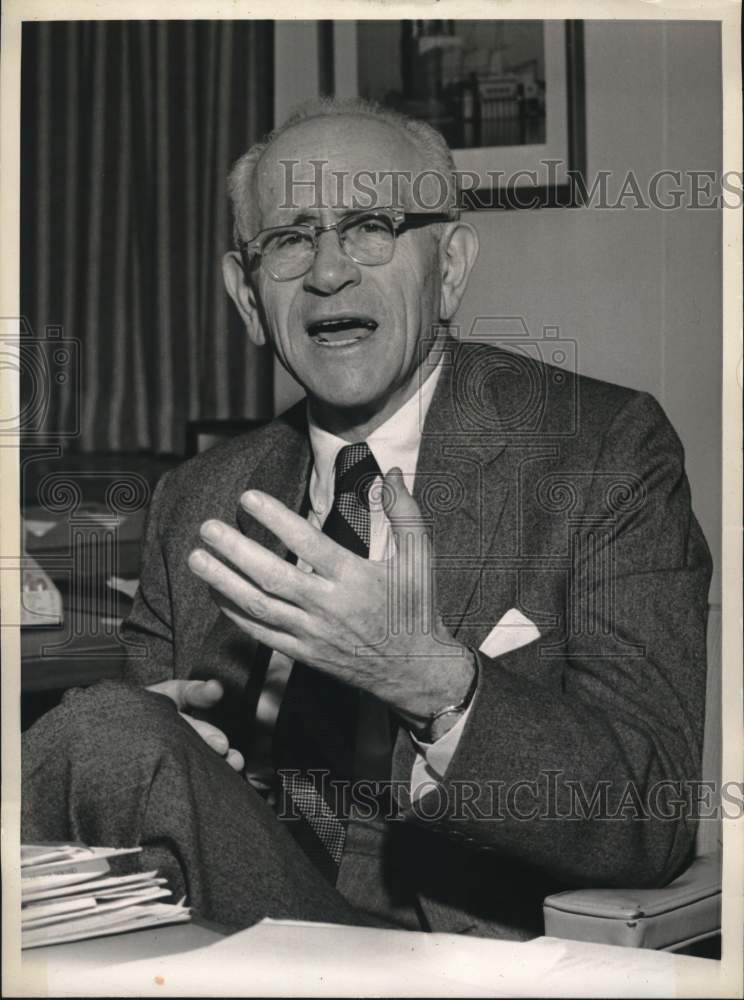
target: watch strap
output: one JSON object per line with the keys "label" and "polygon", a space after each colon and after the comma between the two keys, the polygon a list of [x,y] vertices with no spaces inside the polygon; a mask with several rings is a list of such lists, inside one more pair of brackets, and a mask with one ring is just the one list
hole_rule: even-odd
{"label": "watch strap", "polygon": [[478,658],[474,651],[470,650],[473,656],[473,676],[469,688],[459,703],[445,706],[429,716],[422,727],[417,729],[415,733],[417,739],[422,742],[433,743],[438,739],[437,729],[441,727],[441,722],[447,718],[454,715],[461,716],[470,707],[478,686],[479,672]]}

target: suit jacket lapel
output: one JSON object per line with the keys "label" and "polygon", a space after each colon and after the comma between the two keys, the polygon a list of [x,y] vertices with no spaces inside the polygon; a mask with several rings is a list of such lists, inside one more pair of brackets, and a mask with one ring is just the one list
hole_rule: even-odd
{"label": "suit jacket lapel", "polygon": [[[515,502],[513,486],[517,463],[500,425],[496,398],[492,398],[488,411],[473,412],[473,404],[484,404],[468,388],[478,373],[473,366],[473,348],[451,341],[442,361],[444,366],[424,425],[413,495],[433,533],[437,602],[445,623],[458,642],[477,648],[505,611],[514,604],[515,578],[486,568],[496,554],[508,554],[515,538]],[[393,775],[402,779],[405,788],[415,757],[411,739],[401,729],[394,750]]]}
{"label": "suit jacket lapel", "polygon": [[[243,488],[255,489],[271,494],[292,510],[299,511],[304,497],[307,485],[311,458],[311,451],[308,437],[305,405],[303,401],[283,418],[274,442],[251,473]],[[242,533],[282,557],[286,556],[286,549],[279,541],[274,534],[249,515],[239,504],[236,518],[238,526]]]}
{"label": "suit jacket lapel", "polygon": [[[270,654],[224,615],[220,613],[205,639],[201,652],[199,668],[191,676],[215,677],[222,682],[225,693],[218,708],[209,715],[209,720],[226,732],[232,746],[244,753],[250,734],[250,724],[261,689]],[[276,536],[247,513],[238,502],[239,495],[248,487],[269,493],[291,509],[299,511],[305,492],[310,461],[310,450],[303,403],[294,408],[278,424],[262,457],[245,479],[235,484],[236,524],[242,533],[283,558],[288,552]]]}
{"label": "suit jacket lapel", "polygon": [[510,605],[502,606],[510,594],[509,582],[492,581],[487,590],[482,584],[482,572],[491,552],[502,547],[499,542],[503,535],[512,538],[511,516],[503,524],[508,499],[513,500],[514,457],[500,428],[494,397],[486,417],[473,412],[473,403],[484,404],[467,390],[473,348],[454,343],[444,359],[444,367],[423,430],[414,495],[433,531],[438,604],[448,627],[458,641],[478,645]]}

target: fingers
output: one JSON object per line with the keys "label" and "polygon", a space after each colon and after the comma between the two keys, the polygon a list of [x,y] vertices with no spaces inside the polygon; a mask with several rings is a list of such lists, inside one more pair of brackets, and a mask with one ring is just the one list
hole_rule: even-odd
{"label": "fingers", "polygon": [[338,575],[339,566],[344,564],[350,558],[354,558],[352,554],[329,538],[303,518],[269,495],[260,491],[250,490],[242,494],[240,501],[245,510],[276,535],[287,548],[312,567],[319,574],[328,579],[335,579]]}
{"label": "fingers", "polygon": [[221,611],[244,631],[253,637],[260,643],[295,660],[308,660],[307,651],[295,636],[248,618],[238,610],[227,604],[221,604]]}
{"label": "fingers", "polygon": [[147,690],[162,694],[170,698],[181,712],[189,708],[210,708],[220,700],[223,694],[222,684],[216,679],[208,680],[170,680],[148,686]]}
{"label": "fingers", "polygon": [[245,763],[242,754],[238,751],[230,747],[226,756],[226,761],[230,767],[236,771],[240,772],[244,769]]}
{"label": "fingers", "polygon": [[227,738],[224,733],[216,727],[209,723],[185,714],[181,713],[182,718],[192,727],[207,744],[219,754],[224,756],[229,751],[229,744]]}
{"label": "fingers", "polygon": [[229,746],[228,740],[224,733],[216,727],[206,722],[181,713],[181,716],[215,752],[226,758],[226,762],[236,771],[241,771],[244,766],[244,760],[241,754]]}
{"label": "fingers", "polygon": [[423,547],[428,550],[430,538],[429,528],[424,521],[417,503],[408,491],[400,468],[394,467],[384,477],[385,485],[392,495],[390,501],[386,506],[386,512],[395,540],[398,553],[403,554],[411,546],[419,550]]}
{"label": "fingers", "polygon": [[313,583],[310,574],[303,572],[235,529],[219,521],[209,520],[202,525],[200,532],[203,539],[218,553],[257,584],[266,593],[294,602],[306,595]]}
{"label": "fingers", "polygon": [[285,631],[298,632],[308,628],[308,614],[300,608],[267,594],[203,549],[196,549],[188,556],[188,564],[193,572],[211,586],[216,592],[250,617]]}
{"label": "fingers", "polygon": [[225,757],[227,764],[237,771],[242,771],[245,763],[241,754],[229,746],[228,739],[222,731],[204,720],[196,719],[184,712],[190,708],[210,708],[224,695],[221,683],[215,679],[203,680],[171,680],[148,686],[147,690],[166,695],[173,700],[179,710],[180,715],[216,753]]}
{"label": "fingers", "polygon": [[400,468],[392,468],[385,477],[385,484],[391,492],[391,503],[386,511],[396,543],[396,557],[390,565],[390,602],[388,610],[393,630],[411,633],[420,630],[429,633],[433,627],[436,602],[432,558],[433,553],[430,530],[423,518],[418,506],[406,487]]}
{"label": "fingers", "polygon": [[209,708],[213,706],[222,698],[223,690],[221,683],[215,679],[211,679],[204,681],[200,680],[186,681],[183,690],[183,708]]}

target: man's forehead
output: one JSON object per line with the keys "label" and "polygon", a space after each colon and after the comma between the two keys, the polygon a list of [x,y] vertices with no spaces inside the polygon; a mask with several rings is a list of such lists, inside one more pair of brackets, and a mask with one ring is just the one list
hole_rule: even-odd
{"label": "man's forehead", "polygon": [[[340,208],[370,207],[360,202],[372,199],[380,206],[391,204],[391,176],[397,174],[412,176],[424,169],[423,157],[413,140],[394,124],[374,119],[345,116],[330,116],[301,122],[284,132],[265,150],[256,167],[255,182],[259,209],[265,225],[280,216],[282,223],[295,212],[323,207]],[[376,192],[365,196],[363,191]],[[357,203],[351,204],[355,193]]]}

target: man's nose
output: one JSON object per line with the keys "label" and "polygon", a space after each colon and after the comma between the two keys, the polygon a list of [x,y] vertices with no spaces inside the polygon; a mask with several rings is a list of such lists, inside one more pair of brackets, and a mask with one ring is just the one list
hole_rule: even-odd
{"label": "man's nose", "polygon": [[346,287],[359,284],[361,280],[359,266],[346,254],[341,245],[335,228],[319,234],[317,251],[311,269],[306,273],[303,284],[305,289],[324,295],[331,295]]}

